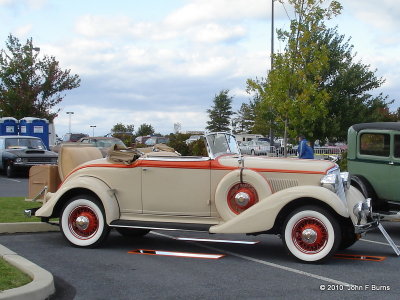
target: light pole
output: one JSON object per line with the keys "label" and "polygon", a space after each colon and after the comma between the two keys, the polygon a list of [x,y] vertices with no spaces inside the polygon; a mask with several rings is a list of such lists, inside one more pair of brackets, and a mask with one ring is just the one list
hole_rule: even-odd
{"label": "light pole", "polygon": [[67,115],[69,115],[69,133],[71,133],[71,115],[75,114],[73,113],[75,112],[66,112]]}
{"label": "light pole", "polygon": [[90,125],[90,127],[91,127],[93,131],[92,132],[92,137],[94,137],[94,129],[98,126],[94,125]]}

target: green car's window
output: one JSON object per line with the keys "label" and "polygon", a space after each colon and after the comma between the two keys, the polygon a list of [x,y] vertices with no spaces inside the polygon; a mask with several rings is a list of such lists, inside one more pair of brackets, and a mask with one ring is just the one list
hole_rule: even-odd
{"label": "green car's window", "polygon": [[390,153],[390,134],[372,133],[363,133],[360,138],[360,154],[367,155],[372,155],[376,156],[389,157]]}
{"label": "green car's window", "polygon": [[400,135],[394,135],[394,157],[399,158],[400,158]]}

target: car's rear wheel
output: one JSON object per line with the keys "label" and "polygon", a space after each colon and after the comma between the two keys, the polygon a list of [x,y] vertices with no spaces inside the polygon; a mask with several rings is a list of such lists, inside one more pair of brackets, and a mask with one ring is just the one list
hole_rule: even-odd
{"label": "car's rear wheel", "polygon": [[149,229],[131,228],[126,228],[120,227],[122,228],[115,228],[118,233],[125,237],[131,238],[140,237],[141,237],[149,233],[150,231]]}
{"label": "car's rear wheel", "polygon": [[341,239],[341,231],[339,223],[337,221],[329,212],[322,208],[315,206],[305,206],[293,211],[286,219],[282,231],[282,236],[284,244],[289,252],[298,259],[307,262],[315,262],[325,260],[334,254],[340,245]]}
{"label": "car's rear wheel", "polygon": [[255,155],[255,151],[253,150],[251,150],[251,155],[255,156],[253,155]]}
{"label": "car's rear wheel", "polygon": [[98,199],[88,195],[80,195],[69,200],[65,205],[62,211],[60,224],[61,230],[65,238],[72,244],[79,247],[94,247],[98,246],[105,241],[109,233],[110,229],[106,222],[104,210],[102,205]]}

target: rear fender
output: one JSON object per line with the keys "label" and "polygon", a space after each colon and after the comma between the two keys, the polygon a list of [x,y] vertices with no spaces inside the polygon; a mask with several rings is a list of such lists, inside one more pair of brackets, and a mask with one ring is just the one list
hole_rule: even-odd
{"label": "rear fender", "polygon": [[210,233],[247,233],[262,232],[272,228],[279,213],[287,204],[297,199],[304,198],[308,198],[319,201],[328,205],[338,214],[346,218],[350,217],[347,206],[343,202],[336,194],[323,187],[311,186],[300,186],[290,188],[277,192],[266,198],[264,198],[259,202],[235,217],[223,223],[210,227]]}
{"label": "rear fender", "polygon": [[98,178],[86,176],[77,177],[64,183],[58,191],[54,193],[47,193],[45,197],[45,202],[41,208],[36,211],[35,216],[40,217],[51,217],[55,208],[58,204],[62,205],[71,198],[67,195],[76,190],[89,190],[97,196],[102,203],[105,210],[106,221],[109,225],[114,220],[119,219],[120,213],[118,202],[115,195],[115,191]]}

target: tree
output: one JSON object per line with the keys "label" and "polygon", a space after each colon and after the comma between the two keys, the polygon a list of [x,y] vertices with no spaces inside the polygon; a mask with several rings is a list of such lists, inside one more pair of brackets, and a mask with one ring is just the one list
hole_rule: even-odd
{"label": "tree", "polygon": [[281,124],[287,124],[288,133],[293,137],[299,133],[303,133],[312,141],[316,140],[345,141],[349,126],[356,123],[367,122],[397,120],[397,115],[389,111],[389,104],[388,97],[381,94],[375,96],[371,94],[372,90],[378,88],[383,84],[384,80],[375,76],[376,70],[370,70],[370,66],[359,61],[355,62],[355,57],[352,53],[353,47],[345,37],[337,33],[337,28],[330,29],[325,26],[324,21],[340,13],[341,4],[332,0],[325,10],[320,7],[324,0],[289,0],[295,9],[296,17],[291,23],[290,31],[278,30],[279,40],[286,43],[285,51],[274,56],[274,68],[269,73],[267,79],[257,80],[248,80],[248,90],[255,93],[261,100],[257,110],[255,125],[268,123],[271,117],[279,132]]}
{"label": "tree", "polygon": [[65,96],[64,91],[73,89],[80,86],[80,79],[78,75],[71,75],[69,70],[62,70],[54,57],[45,55],[43,59],[39,59],[37,48],[34,48],[32,38],[28,39],[23,46],[18,39],[10,34],[6,42],[6,50],[1,50],[0,55],[0,107],[3,115],[12,116],[18,119],[28,116],[32,116],[41,118],[45,118],[51,121],[56,117],[60,109],[53,111],[53,107],[60,103]]}
{"label": "tree", "polygon": [[115,124],[111,130],[111,132],[112,136],[121,139],[124,143],[124,144],[128,146],[129,147],[133,142],[133,136],[134,126],[133,124],[127,125],[120,123]]}
{"label": "tree", "polygon": [[150,135],[154,134],[155,131],[153,127],[149,124],[144,123],[140,125],[136,133],[137,136],[143,136]]}
{"label": "tree", "polygon": [[383,121],[397,121],[395,114],[390,113],[388,105],[393,101],[388,101],[388,97],[381,94],[373,96],[370,91],[378,88],[384,83],[384,79],[375,76],[376,70],[370,70],[370,66],[362,63],[361,61],[355,61],[355,56],[352,52],[354,46],[350,44],[350,39],[345,39],[344,35],[339,35],[336,27],[319,32],[313,33],[313,39],[320,45],[326,45],[329,51],[329,67],[323,75],[322,78],[323,85],[330,95],[330,100],[327,105],[328,114],[329,118],[320,118],[315,121],[315,125],[314,138],[322,140],[328,139],[332,141],[346,141],[348,128],[355,123]]}
{"label": "tree", "polygon": [[230,119],[233,113],[231,104],[233,97],[228,97],[229,90],[223,90],[217,95],[215,95],[213,102],[214,104],[211,109],[208,109],[207,112],[209,115],[210,121],[207,121],[206,129],[210,131],[229,131]]}
{"label": "tree", "polygon": [[330,98],[329,93],[322,86],[322,75],[328,67],[328,48],[324,45],[318,45],[311,37],[313,32],[319,32],[325,29],[324,21],[340,13],[341,5],[336,1],[331,1],[327,8],[321,8],[322,0],[288,0],[295,10],[295,19],[291,20],[290,31],[278,30],[278,38],[286,45],[284,51],[274,55],[274,64],[266,80],[248,80],[248,89],[258,95],[261,99],[260,109],[266,113],[269,112],[275,117],[275,121],[285,125],[284,137],[286,141],[288,129],[293,135],[300,132],[313,140],[314,126],[314,121],[321,117],[325,117],[328,113],[326,106]]}

